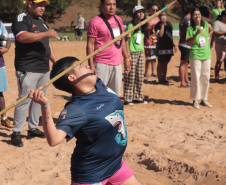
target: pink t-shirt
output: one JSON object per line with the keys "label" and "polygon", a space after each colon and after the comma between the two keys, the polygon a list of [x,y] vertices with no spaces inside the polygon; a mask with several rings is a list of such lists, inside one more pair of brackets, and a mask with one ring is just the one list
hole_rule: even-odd
{"label": "pink t-shirt", "polygon": [[[109,30],[107,26],[101,17],[98,15],[91,20],[87,31],[87,36],[90,37],[96,38],[95,42],[95,46],[94,50],[98,49],[109,42],[113,39]],[[112,44],[94,56],[93,61],[106,64],[113,65],[120,65],[122,60],[122,48],[121,46],[119,50],[114,44]],[[117,35],[120,33],[120,29],[114,17],[111,17],[108,21],[112,28],[114,33]],[[122,29],[123,34],[124,32],[123,23],[120,17],[115,15],[116,18],[120,24]],[[120,44],[120,41],[117,41],[118,44]]]}

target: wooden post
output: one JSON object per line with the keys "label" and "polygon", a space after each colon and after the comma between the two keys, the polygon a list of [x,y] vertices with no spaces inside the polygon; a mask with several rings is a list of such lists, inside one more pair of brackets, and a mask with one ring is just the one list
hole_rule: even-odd
{"label": "wooden post", "polygon": [[141,5],[141,0],[137,0],[137,5]]}

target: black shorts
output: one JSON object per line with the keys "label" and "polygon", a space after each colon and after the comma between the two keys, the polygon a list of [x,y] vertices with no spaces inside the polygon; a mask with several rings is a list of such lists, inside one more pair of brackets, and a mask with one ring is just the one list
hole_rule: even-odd
{"label": "black shorts", "polygon": [[181,51],[181,60],[184,60],[189,61],[189,59],[190,49],[182,46],[179,46],[179,50]]}
{"label": "black shorts", "polygon": [[159,55],[158,58],[158,63],[164,64],[166,61],[170,61],[172,56],[173,55]]}
{"label": "black shorts", "polygon": [[75,35],[78,36],[80,36],[81,37],[83,33],[84,29],[76,29],[75,31]]}

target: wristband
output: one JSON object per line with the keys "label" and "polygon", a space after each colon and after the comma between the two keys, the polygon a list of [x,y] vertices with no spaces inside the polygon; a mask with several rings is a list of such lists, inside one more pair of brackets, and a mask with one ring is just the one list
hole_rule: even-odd
{"label": "wristband", "polygon": [[128,57],[126,60],[125,58],[125,61],[129,61]]}
{"label": "wristband", "polygon": [[51,104],[49,103],[43,106],[40,107],[44,107],[44,108],[49,106]]}

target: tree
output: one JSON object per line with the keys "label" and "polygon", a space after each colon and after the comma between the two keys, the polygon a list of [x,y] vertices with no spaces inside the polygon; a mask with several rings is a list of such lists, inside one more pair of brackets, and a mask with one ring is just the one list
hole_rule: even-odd
{"label": "tree", "polygon": [[[123,15],[124,14],[127,16],[132,16],[133,14],[132,9],[133,11],[133,9],[137,4],[137,0],[116,0],[117,4],[117,8],[123,11]],[[157,3],[156,0],[142,0],[141,2],[142,6],[146,7],[149,3],[155,2],[160,6],[158,7],[162,8],[170,2],[172,1],[170,0],[159,0]]]}
{"label": "tree", "polygon": [[[197,4],[195,5],[199,7],[202,6],[206,7],[209,11],[210,12],[215,6],[215,2],[217,1],[209,0],[192,0]],[[223,3],[225,7],[225,0]]]}
{"label": "tree", "polygon": [[68,7],[73,5],[74,3],[74,1],[72,0],[49,0],[50,4],[46,6],[46,9],[44,14],[43,17],[44,20],[49,23],[53,23],[56,19],[59,19],[64,13],[65,15],[65,9]]}
{"label": "tree", "polygon": [[[24,4],[24,0],[1,0],[0,13],[0,19],[5,22],[12,22],[13,19],[20,13],[26,10],[27,3]],[[58,19],[65,13],[65,9],[70,6],[74,4],[74,0],[49,0],[50,4],[46,6],[46,8],[43,18],[46,22],[54,22],[54,20]]]}
{"label": "tree", "polygon": [[19,13],[23,12],[25,8],[25,4],[20,0],[1,0],[0,13],[0,19],[5,22],[11,22]]}

